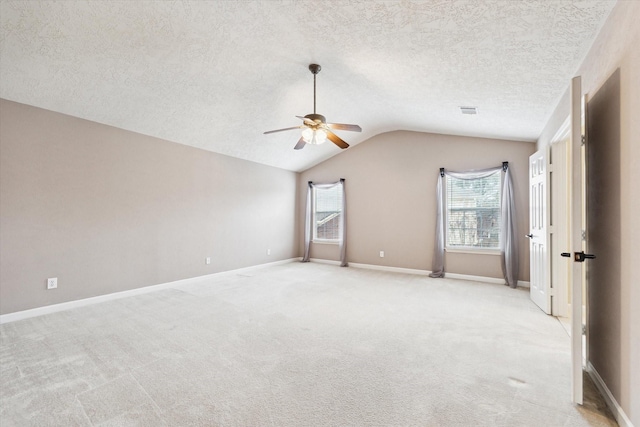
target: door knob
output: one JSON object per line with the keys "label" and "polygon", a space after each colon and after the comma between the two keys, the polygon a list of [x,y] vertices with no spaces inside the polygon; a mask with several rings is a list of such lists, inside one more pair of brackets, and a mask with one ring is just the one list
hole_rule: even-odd
{"label": "door knob", "polygon": [[531,239],[532,237],[533,239],[533,234],[529,234],[525,235],[525,236]]}
{"label": "door knob", "polygon": [[[574,261],[577,262],[584,262],[586,258],[587,259],[594,259],[597,257],[593,254],[586,254],[582,251],[580,252],[575,252],[574,255]],[[571,257],[571,254],[565,252],[560,254],[563,257]]]}
{"label": "door knob", "polygon": [[575,260],[578,262],[584,262],[585,259],[596,259],[596,256],[592,254],[586,254],[583,252],[577,252],[573,255],[575,255]]}

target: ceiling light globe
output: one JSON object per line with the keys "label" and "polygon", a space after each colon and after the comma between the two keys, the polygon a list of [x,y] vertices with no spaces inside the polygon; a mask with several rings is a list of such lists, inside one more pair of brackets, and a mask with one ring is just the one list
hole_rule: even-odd
{"label": "ceiling light globe", "polygon": [[301,135],[303,139],[306,143],[313,143],[314,136],[314,132],[313,129],[307,127],[302,131],[302,135]]}
{"label": "ceiling light globe", "polygon": [[325,130],[323,129],[317,129],[314,133],[314,144],[320,144],[324,143],[327,139],[327,134]]}

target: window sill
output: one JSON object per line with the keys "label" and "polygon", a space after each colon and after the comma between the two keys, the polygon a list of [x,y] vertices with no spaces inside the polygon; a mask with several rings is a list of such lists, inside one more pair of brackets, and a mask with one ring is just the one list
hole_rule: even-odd
{"label": "window sill", "polygon": [[485,255],[501,255],[501,251],[497,249],[486,249],[464,248],[445,248],[445,252],[456,253],[472,254]]}
{"label": "window sill", "polygon": [[312,243],[316,244],[329,245],[339,245],[339,241],[327,240],[312,240]]}

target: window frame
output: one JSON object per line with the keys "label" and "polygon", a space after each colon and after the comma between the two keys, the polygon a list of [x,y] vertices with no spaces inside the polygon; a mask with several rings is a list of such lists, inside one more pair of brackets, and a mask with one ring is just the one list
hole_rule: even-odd
{"label": "window frame", "polygon": [[[449,242],[449,215],[450,211],[449,206],[449,181],[451,178],[456,179],[461,179],[446,175],[444,182],[444,228],[444,249],[446,252],[457,253],[467,253],[478,254],[497,255],[501,255],[500,240],[504,231],[502,227],[501,211],[503,194],[504,175],[501,171],[496,171],[500,177],[500,182],[498,188],[499,195],[498,210],[500,214],[498,221],[499,237],[497,245],[493,247],[465,246],[461,245],[451,245]],[[485,179],[483,178],[474,178],[477,179]]]}
{"label": "window frame", "polygon": [[[328,191],[335,190],[338,188],[342,188],[338,185],[330,188],[321,188],[313,187],[312,190],[312,229],[311,242],[314,243],[320,244],[339,245],[341,239],[339,237],[332,239],[321,238],[317,237],[317,232],[318,228],[316,219],[317,209],[317,194],[318,190],[323,191]],[[338,226],[338,236],[340,236],[341,232],[341,221],[339,221]],[[343,207],[341,207],[340,214],[343,210]]]}

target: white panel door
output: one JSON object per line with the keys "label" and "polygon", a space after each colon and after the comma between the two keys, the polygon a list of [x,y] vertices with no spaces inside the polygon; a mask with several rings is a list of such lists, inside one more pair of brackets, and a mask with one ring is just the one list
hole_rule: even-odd
{"label": "white panel door", "polygon": [[548,215],[547,172],[548,168],[547,159],[547,152],[546,148],[530,155],[529,166],[529,172],[530,224],[528,236],[530,240],[530,297],[545,313],[550,314],[551,307],[549,285],[550,287],[549,272],[548,241],[547,230]]}

